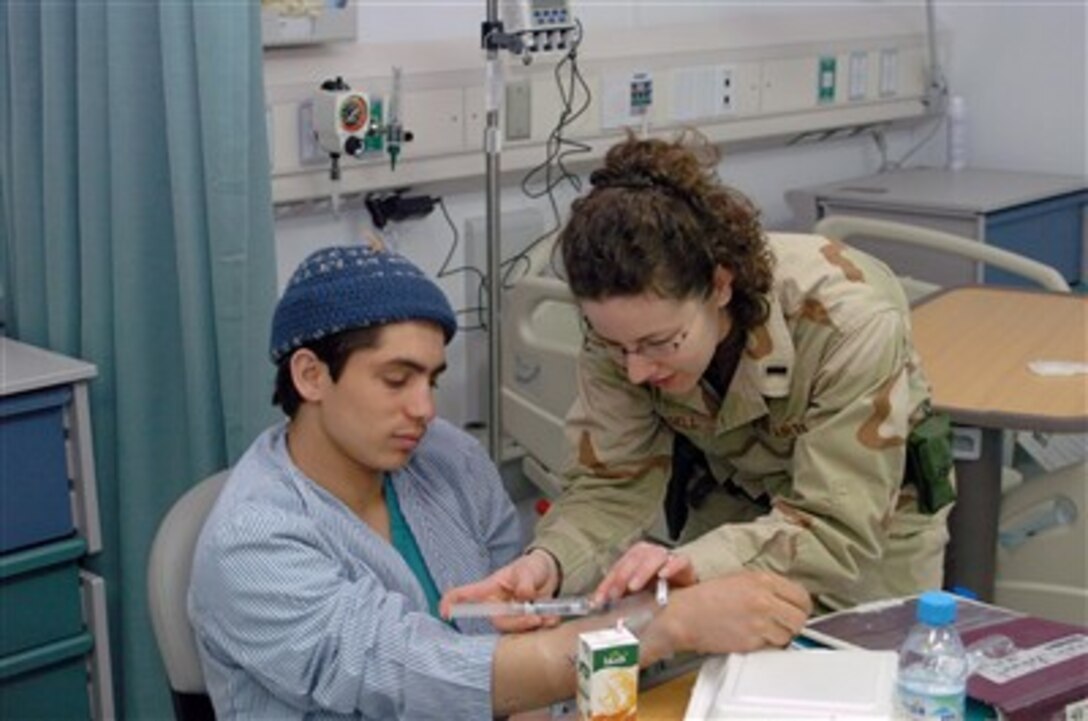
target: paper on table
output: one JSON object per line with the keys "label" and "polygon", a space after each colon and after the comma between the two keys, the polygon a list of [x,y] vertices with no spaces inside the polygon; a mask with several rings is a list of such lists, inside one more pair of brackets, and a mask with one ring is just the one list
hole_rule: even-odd
{"label": "paper on table", "polygon": [[1028,362],[1029,370],[1038,375],[1045,376],[1068,376],[1084,374],[1088,374],[1088,363],[1070,361],[1048,360],[1034,360]]}

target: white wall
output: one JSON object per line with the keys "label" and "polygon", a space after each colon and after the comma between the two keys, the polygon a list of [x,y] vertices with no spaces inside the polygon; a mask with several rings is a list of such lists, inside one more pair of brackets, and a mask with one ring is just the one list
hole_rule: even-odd
{"label": "white wall", "polygon": [[[964,96],[968,105],[971,166],[1079,175],[1088,174],[1085,45],[1088,22],[1084,3],[1030,4],[1017,5],[987,3],[938,5],[938,21],[951,34],[953,51],[945,67],[953,91]],[[782,195],[788,189],[873,173],[880,167],[880,157],[870,138],[860,138],[810,145],[731,153],[727,150],[720,170],[722,179],[747,193],[763,210],[767,227],[791,228],[792,217]],[[486,3],[451,0],[423,3],[360,2],[360,42],[418,41],[463,36],[468,43],[476,43]],[[587,33],[688,23],[702,18],[727,19],[731,10],[728,4],[630,3],[626,5],[584,2],[576,3]],[[276,235],[280,285],[307,252],[327,244],[354,241],[369,224],[365,213],[348,213],[336,219],[326,215],[278,221]],[[467,380],[478,373],[467,368],[466,343],[487,343],[479,332],[460,334],[449,349],[450,370],[438,390],[439,411],[458,424],[478,417],[483,391]],[[451,231],[440,212],[422,220],[403,223],[389,236],[394,246],[432,273],[437,271],[452,241]],[[462,234],[465,220],[484,215],[483,177],[476,182],[449,188],[421,188],[421,192],[441,194]],[[892,160],[927,136],[928,125],[892,133],[889,138]],[[548,214],[546,202],[522,198],[515,181],[506,184],[501,203],[503,211],[533,206]],[[945,143],[940,133],[911,158],[911,164],[942,164]],[[463,276],[439,280],[457,309],[476,302],[466,291]],[[793,3],[766,4],[788,19]],[[573,195],[568,191],[561,196],[565,205]],[[455,266],[465,257],[462,245]]]}
{"label": "white wall", "polygon": [[939,9],[938,18],[954,32],[954,48],[946,69],[954,92],[964,96],[967,105],[971,165],[979,167],[1077,175],[1088,175],[1088,63],[1086,59],[1086,34],[1088,30],[1088,11],[1086,2],[1024,2],[1016,3],[951,3]]}

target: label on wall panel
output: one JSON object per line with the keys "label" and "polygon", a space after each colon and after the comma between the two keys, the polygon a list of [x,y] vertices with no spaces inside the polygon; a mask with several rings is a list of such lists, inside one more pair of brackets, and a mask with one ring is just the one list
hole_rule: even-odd
{"label": "label on wall panel", "polygon": [[818,102],[821,104],[833,103],[835,98],[836,74],[836,58],[833,56],[824,56],[819,59],[818,86]]}

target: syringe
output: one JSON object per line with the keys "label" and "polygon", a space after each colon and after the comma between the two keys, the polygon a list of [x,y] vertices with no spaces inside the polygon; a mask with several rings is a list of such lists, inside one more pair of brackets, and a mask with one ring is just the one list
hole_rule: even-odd
{"label": "syringe", "polygon": [[471,602],[451,604],[450,618],[481,618],[499,616],[517,616],[530,615],[553,616],[584,616],[592,614],[598,610],[587,596],[523,601]]}

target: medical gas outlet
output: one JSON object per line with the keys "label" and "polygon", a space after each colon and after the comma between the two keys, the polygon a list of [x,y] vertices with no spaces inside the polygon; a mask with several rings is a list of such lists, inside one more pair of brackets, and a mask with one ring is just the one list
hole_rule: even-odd
{"label": "medical gas outlet", "polygon": [[[381,98],[362,91],[354,90],[340,77],[322,83],[313,103],[313,130],[318,144],[331,159],[330,176],[334,181],[340,177],[339,157],[346,155],[358,159],[387,153],[394,170],[403,143],[412,140],[412,134],[404,129],[398,117],[383,118],[383,104]],[[391,96],[389,105],[394,105],[397,99]],[[400,88],[394,87],[394,97]]]}

